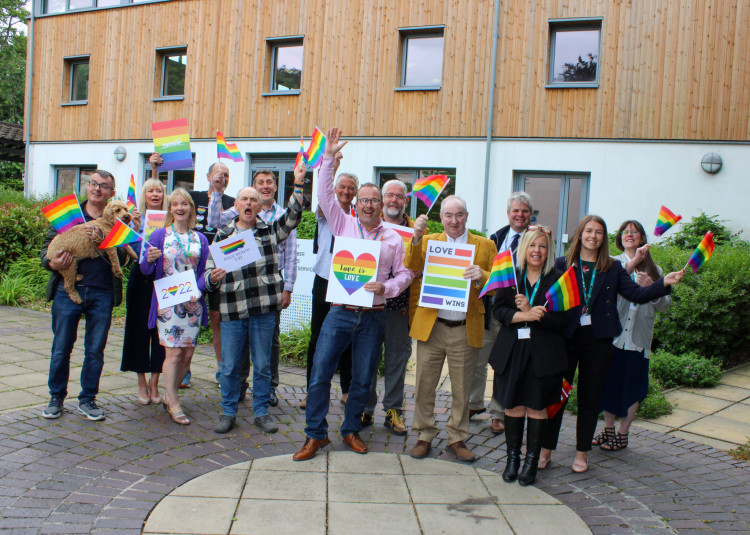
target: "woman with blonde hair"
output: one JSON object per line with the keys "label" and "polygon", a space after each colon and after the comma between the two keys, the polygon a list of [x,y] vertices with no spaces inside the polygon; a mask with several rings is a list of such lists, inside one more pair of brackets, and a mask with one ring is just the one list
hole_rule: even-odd
{"label": "woman with blonde hair", "polygon": [[[138,263],[131,268],[126,291],[126,312],[121,371],[137,372],[138,382],[137,402],[143,405],[162,403],[158,387],[159,378],[165,356],[164,348],[160,345],[157,330],[148,328],[148,313],[153,291],[153,278],[144,276]],[[152,177],[143,184],[138,207],[141,214],[145,215],[147,210],[166,210],[167,205],[166,192],[162,182]],[[130,245],[139,256],[143,242],[139,241]],[[142,232],[145,225],[145,218],[141,218],[143,222],[141,228],[136,230]],[[151,374],[150,379],[146,379],[147,372]]]}
{"label": "woman with blonde hair", "polygon": [[[563,330],[568,321],[567,312],[547,312],[545,294],[563,273],[554,268],[554,244],[549,227],[532,225],[522,234],[517,251],[516,281],[518,286],[498,290],[493,303],[493,314],[502,325],[488,361],[495,371],[493,397],[505,408],[505,429],[507,452],[507,460],[503,478],[506,482],[518,481],[523,486],[531,484],[535,481],[539,456],[548,419],[546,407],[559,401],[563,375],[567,368]],[[519,475],[523,430],[527,422],[527,447],[523,469]]]}
{"label": "woman with blonde hair", "polygon": [[[149,239],[150,245],[146,256],[141,262],[141,269],[145,275],[155,273],[156,280],[192,269],[195,273],[198,290],[205,292],[204,272],[208,253],[208,242],[203,234],[194,230],[196,222],[195,206],[188,192],[182,188],[176,188],[168,198],[168,211],[163,228],[155,230]],[[157,328],[161,345],[165,346],[165,360],[163,366],[163,379],[166,391],[162,402],[174,422],[181,425],[188,425],[190,421],[180,406],[178,398],[178,388],[189,369],[201,325],[207,325],[208,315],[204,298],[196,299],[164,309],[159,309],[156,295],[154,292],[149,315],[149,328]]]}

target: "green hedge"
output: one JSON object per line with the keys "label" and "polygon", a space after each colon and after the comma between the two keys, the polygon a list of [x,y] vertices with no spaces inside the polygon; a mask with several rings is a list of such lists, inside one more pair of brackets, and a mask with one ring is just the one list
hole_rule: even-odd
{"label": "green hedge", "polygon": [[650,364],[650,371],[653,376],[658,379],[665,388],[671,388],[679,386],[703,387],[715,387],[721,379],[721,373],[718,359],[706,359],[694,353],[688,353],[677,355],[660,350],[651,355]]}
{"label": "green hedge", "polygon": [[49,224],[41,212],[41,208],[52,200],[50,197],[40,198],[25,198],[22,193],[4,188],[0,188],[0,242],[0,273],[6,273],[11,264],[19,258],[37,256],[43,243]]}

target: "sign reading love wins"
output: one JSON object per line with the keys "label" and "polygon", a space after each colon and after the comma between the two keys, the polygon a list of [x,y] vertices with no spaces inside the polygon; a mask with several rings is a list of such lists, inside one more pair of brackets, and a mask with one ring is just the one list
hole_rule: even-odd
{"label": "sign reading love wins", "polygon": [[154,281],[154,290],[157,297],[159,309],[168,308],[175,305],[189,301],[193,296],[197,298],[201,298],[201,292],[198,287],[194,271],[191,269],[183,272],[179,272],[174,275]]}
{"label": "sign reading love wins", "polygon": [[332,254],[332,263],[329,275],[329,280],[326,301],[333,303],[347,304],[355,306],[371,307],[373,302],[374,294],[364,289],[365,284],[376,279],[381,243],[377,241],[340,237],[336,237]]}

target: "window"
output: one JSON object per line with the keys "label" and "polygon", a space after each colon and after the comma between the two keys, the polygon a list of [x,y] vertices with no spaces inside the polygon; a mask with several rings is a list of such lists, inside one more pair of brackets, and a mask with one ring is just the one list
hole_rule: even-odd
{"label": "window", "polygon": [[[267,169],[273,172],[277,182],[276,202],[285,208],[293,192],[294,184],[294,164],[296,155],[282,154],[256,154],[254,155],[249,155],[248,161],[250,162],[247,184],[252,185],[252,177],[259,169]],[[306,174],[307,181],[303,187],[303,194],[310,199],[312,198],[313,170],[309,170]]]}
{"label": "window", "polygon": [[77,193],[79,197],[85,195],[86,185],[88,180],[91,175],[96,170],[96,166],[72,166],[68,167],[55,167],[55,196],[73,193]]}
{"label": "window", "polygon": [[187,47],[171,47],[169,48],[161,48],[156,50],[156,76],[157,84],[155,88],[155,98],[159,100],[168,100],[183,99],[185,91],[185,82],[187,62]]}
{"label": "window", "polygon": [[300,94],[304,49],[302,37],[298,37],[272,38],[267,40],[267,59],[270,66],[269,81],[270,94]]}
{"label": "window", "polygon": [[[396,179],[405,183],[409,192],[411,192],[414,182],[418,179],[433,175],[445,175],[451,180],[441,194],[435,204],[429,211],[428,216],[429,220],[440,222],[440,207],[443,199],[450,195],[455,194],[455,186],[456,168],[442,169],[397,169],[381,168],[377,170],[377,185],[382,188],[385,183],[391,180]],[[419,215],[427,213],[428,209],[422,200],[410,197],[406,211],[410,218],[414,219]]]}
{"label": "window", "polygon": [[72,57],[64,58],[63,81],[63,103],[68,104],[86,104],[88,100],[89,60],[89,56],[76,56]]}
{"label": "window", "polygon": [[444,39],[443,35],[444,31],[442,26],[437,27],[409,28],[399,29],[400,41],[400,71],[398,89],[416,90],[433,89],[440,89],[442,77]]}
{"label": "window", "polygon": [[550,21],[549,76],[548,74],[549,86],[556,87],[597,87],[599,78],[599,67],[601,28],[601,19],[591,20],[584,20]]}
{"label": "window", "polygon": [[39,3],[40,6],[38,14],[42,15],[47,14],[63,13],[69,11],[73,11],[87,9],[91,9],[121,6],[147,2],[158,1],[160,0],[44,0]]}
{"label": "window", "polygon": [[[158,177],[164,185],[168,195],[176,188],[183,188],[189,191],[195,189],[195,153],[192,153],[193,166],[189,169],[180,169],[160,172]],[[149,162],[150,153],[141,155],[142,158],[144,171],[143,176],[147,179],[151,177],[151,165]]]}
{"label": "window", "polygon": [[564,254],[569,235],[572,235],[578,223],[588,211],[589,173],[538,172],[523,172],[517,171],[514,176],[513,191],[526,191],[532,197],[534,209],[531,220],[532,224],[539,224],[547,226],[551,229],[556,245],[555,256]]}

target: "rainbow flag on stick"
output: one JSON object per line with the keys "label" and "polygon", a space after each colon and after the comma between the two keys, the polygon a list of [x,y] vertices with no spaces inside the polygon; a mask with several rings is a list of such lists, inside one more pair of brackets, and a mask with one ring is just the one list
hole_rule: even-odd
{"label": "rainbow flag on stick", "polygon": [[713,233],[707,232],[698,246],[688,261],[686,267],[690,266],[695,274],[701,266],[709,259],[715,249],[715,245],[713,239]]}
{"label": "rainbow flag on stick", "polygon": [[414,184],[411,194],[422,200],[428,208],[428,212],[449,182],[450,180],[446,175],[431,175],[417,180]]}
{"label": "rainbow flag on stick", "polygon": [[571,266],[550,288],[545,295],[547,302],[547,308],[551,311],[565,311],[581,304],[581,296],[575,274],[574,268]]}
{"label": "rainbow flag on stick", "polygon": [[303,152],[302,156],[307,166],[313,168],[317,167],[322,162],[322,158],[324,154],[325,144],[327,139],[320,129],[316,126],[310,144],[307,150]]}
{"label": "rainbow flag on stick", "polygon": [[136,192],[135,183],[135,179],[132,173],[129,185],[126,199],[126,203],[128,208],[131,212],[137,207]]}
{"label": "rainbow flag on stick", "polygon": [[230,159],[234,162],[243,162],[244,160],[236,144],[232,143],[227,143],[221,132],[217,130],[217,157],[219,160],[223,157]]}
{"label": "rainbow flag on stick", "polygon": [[99,249],[105,249],[111,247],[119,247],[136,241],[143,238],[137,233],[119,220],[116,220],[112,229],[99,246]]}
{"label": "rainbow flag on stick", "polygon": [[295,162],[295,168],[301,163],[299,162],[304,162],[306,166],[307,164],[307,160],[304,148],[304,141],[302,137],[300,137],[300,150],[296,157]]}
{"label": "rainbow flag on stick", "polygon": [[512,251],[507,250],[497,254],[493,261],[490,275],[485,285],[479,295],[480,299],[488,292],[496,289],[517,286]]}
{"label": "rainbow flag on stick", "polygon": [[565,379],[563,378],[561,397],[560,401],[547,407],[546,409],[548,416],[551,420],[558,412],[562,407],[569,396],[574,387]]}
{"label": "rainbow flag on stick", "polygon": [[163,160],[163,164],[159,167],[159,171],[165,171],[177,169],[189,168],[193,167],[187,121],[185,118],[168,121],[152,123],[152,129],[155,151],[160,154]]}
{"label": "rainbow flag on stick", "polygon": [[82,211],[75,194],[70,194],[59,199],[41,209],[43,215],[47,218],[58,233],[62,233],[79,224],[86,223]]}
{"label": "rainbow flag on stick", "polygon": [[682,215],[676,215],[666,207],[662,206],[659,213],[654,233],[655,236],[661,236],[675,224],[682,219]]}

